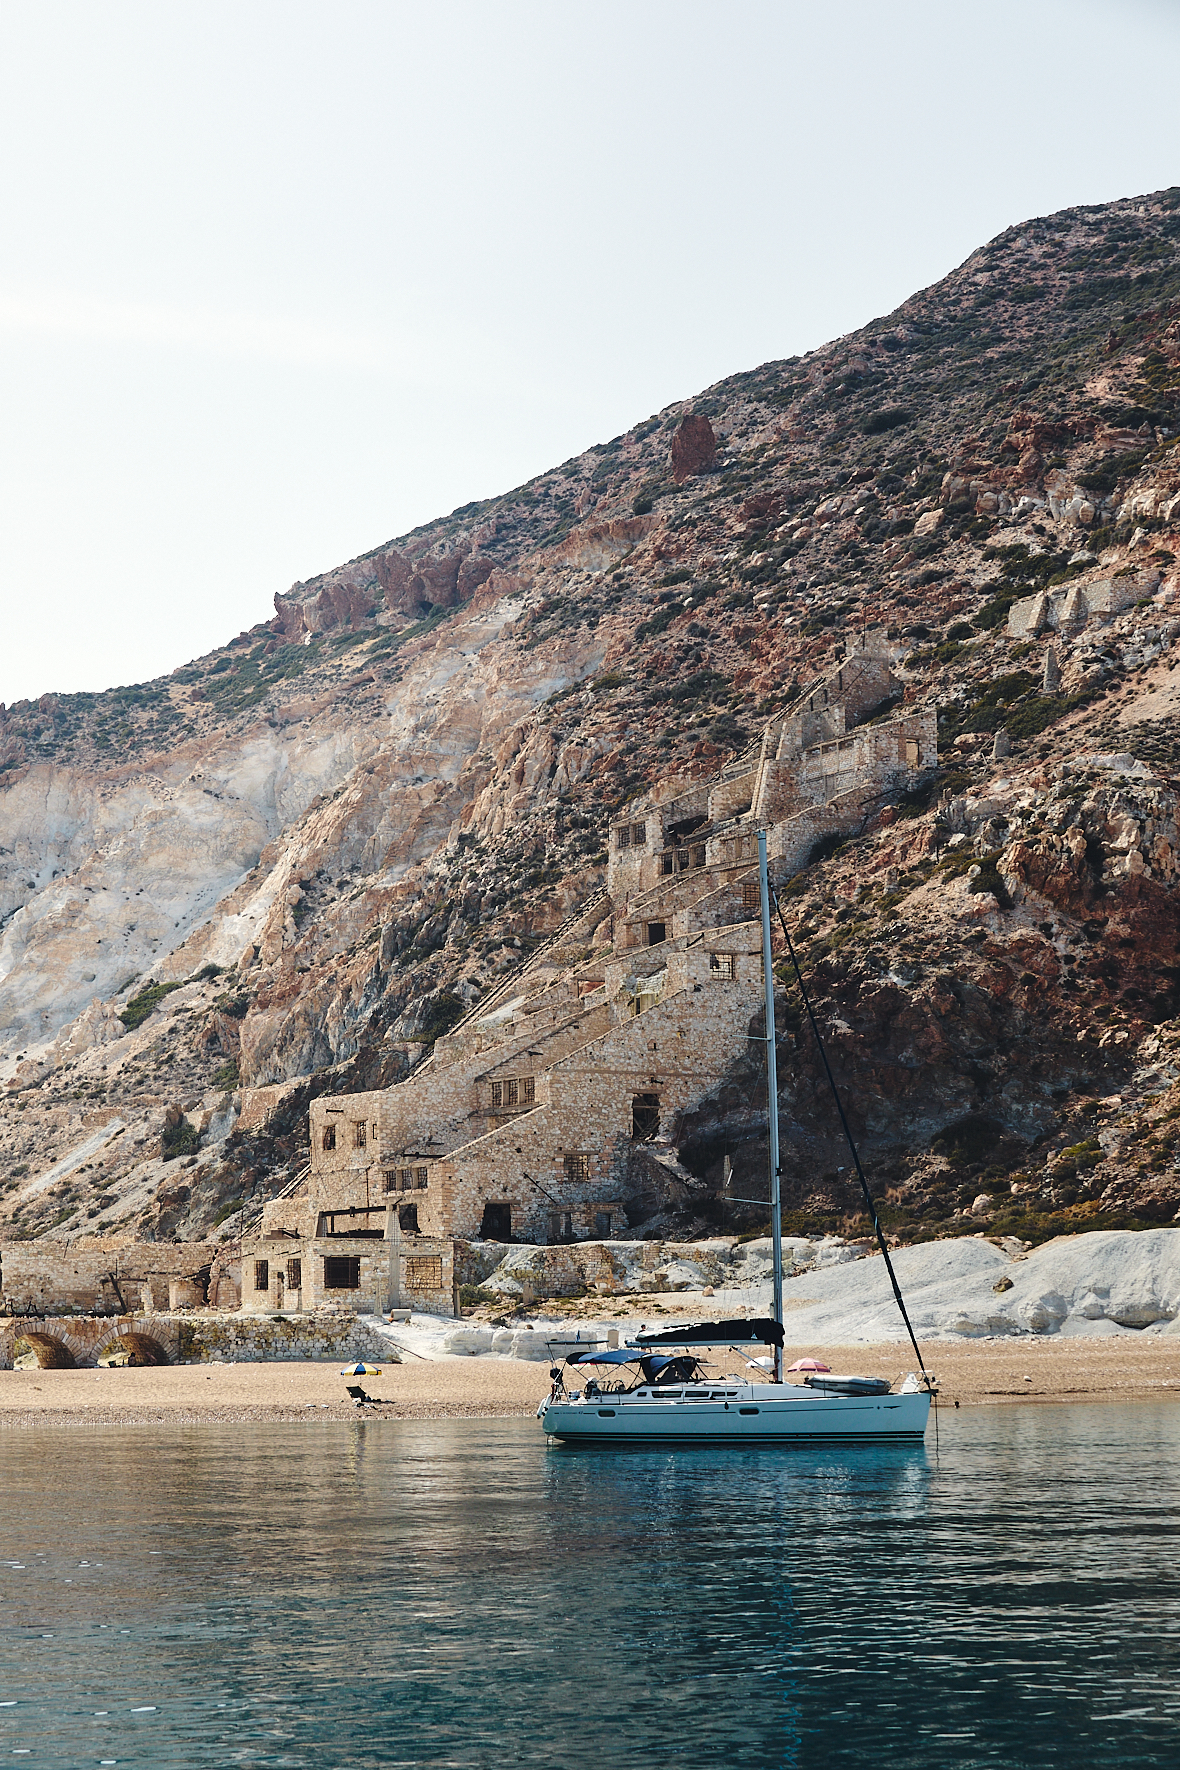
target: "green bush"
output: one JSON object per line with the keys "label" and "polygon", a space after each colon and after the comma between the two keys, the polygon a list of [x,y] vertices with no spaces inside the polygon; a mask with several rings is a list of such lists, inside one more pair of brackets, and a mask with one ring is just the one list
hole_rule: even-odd
{"label": "green bush", "polygon": [[991,892],[996,898],[1001,908],[1009,908],[1012,903],[994,859],[989,857],[980,862],[980,872],[968,882],[968,893],[978,893]]}
{"label": "green bush", "polygon": [[459,1301],[461,1307],[502,1304],[504,1300],[500,1294],[472,1284],[464,1284],[459,1287]]}
{"label": "green bush", "polygon": [[244,1018],[250,1006],[250,998],[244,994],[230,996],[226,992],[214,999],[214,1006],[230,1018],[240,1020]]}
{"label": "green bush", "polygon": [[1079,694],[1064,698],[1053,696],[1034,697],[1009,714],[1005,722],[1010,736],[1016,739],[1026,739],[1036,736],[1087,700],[1087,695]]}
{"label": "green bush", "polygon": [[165,1125],[161,1140],[161,1155],[165,1162],[196,1153],[199,1147],[200,1135],[195,1126],[183,1116],[175,1125]]}
{"label": "green bush", "polygon": [[877,435],[903,426],[911,422],[912,413],[904,408],[896,407],[882,409],[870,415],[861,428],[864,435]]}
{"label": "green bush", "polygon": [[1004,1127],[994,1120],[978,1115],[970,1115],[945,1128],[931,1143],[932,1153],[946,1157],[954,1168],[983,1163],[993,1154],[1004,1135]]}
{"label": "green bush", "polygon": [[449,992],[442,992],[430,1003],[428,1015],[421,1029],[414,1037],[414,1042],[431,1043],[444,1036],[467,1012],[465,1004],[460,998]]}
{"label": "green bush", "polygon": [[218,1068],[211,1077],[211,1086],[227,1091],[233,1091],[238,1087],[240,1080],[239,1066],[236,1061],[231,1060]]}
{"label": "green bush", "polygon": [[182,986],[179,982],[157,984],[150,984],[133,997],[119,1016],[127,1030],[134,1030],[142,1024],[165,997]]}
{"label": "green bush", "polygon": [[669,627],[675,618],[683,613],[682,607],[674,602],[660,607],[652,617],[640,624],[636,631],[636,640],[659,635]]}

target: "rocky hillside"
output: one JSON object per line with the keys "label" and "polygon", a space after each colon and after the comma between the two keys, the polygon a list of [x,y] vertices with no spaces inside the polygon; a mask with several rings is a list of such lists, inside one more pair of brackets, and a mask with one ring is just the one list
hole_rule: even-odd
{"label": "rocky hillside", "polygon": [[[1014,1233],[1171,1221],[1180,1203],[1176,1039],[1180,600],[1180,189],[1032,221],[1009,230],[892,314],[804,358],[766,364],[660,413],[496,500],[466,507],[276,597],[276,617],[162,680],[0,708],[0,1078],[0,1234],[224,1231],[300,1170],[310,1096],[393,1081],[602,884],[608,816],[664,774],[711,773],[838,656],[850,632],[885,626],[904,652],[905,700],[938,708],[941,767],[912,801],[881,806],[859,834],[797,875],[787,898],[804,967],[895,1226],[909,1235],[993,1226]],[[781,1005],[792,1211],[800,1234],[850,1224],[856,1203],[786,970]],[[716,1192],[726,1153],[740,1175],[762,1160],[765,1109],[754,1077],[736,1073],[678,1140],[682,1161]],[[1135,590],[1123,611],[1056,636],[1009,636],[1008,609],[1022,597],[1099,579]],[[266,1124],[250,1090],[296,1081]],[[739,1226],[723,1202],[704,1201],[704,1226]]]}

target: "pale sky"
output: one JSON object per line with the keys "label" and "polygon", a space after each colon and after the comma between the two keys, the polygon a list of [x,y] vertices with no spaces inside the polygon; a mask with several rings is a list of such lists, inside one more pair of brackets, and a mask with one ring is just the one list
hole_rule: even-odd
{"label": "pale sky", "polygon": [[1065,206],[1132,195],[1180,182],[1175,95],[1180,66],[1180,8],[1164,0],[1002,0],[985,8],[934,1],[597,0],[596,5],[455,0],[0,0],[0,472],[0,701],[141,680],[171,669],[271,614],[273,594],[467,501],[501,492],[729,373],[811,348],[892,308],[1009,224]]}

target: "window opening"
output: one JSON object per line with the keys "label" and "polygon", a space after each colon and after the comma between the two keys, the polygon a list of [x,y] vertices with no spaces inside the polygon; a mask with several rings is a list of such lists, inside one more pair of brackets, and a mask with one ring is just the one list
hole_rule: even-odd
{"label": "window opening", "polygon": [[336,1147],[336,1128],[334,1124],[328,1124],[323,1130],[321,1142],[323,1151],[333,1151]]}
{"label": "window opening", "polygon": [[759,884],[755,881],[743,881],[741,889],[742,907],[746,910],[756,909],[759,905]]}
{"label": "window opening", "polygon": [[266,1292],[269,1288],[269,1263],[265,1260],[256,1260],[254,1264],[254,1288],[256,1292]]}
{"label": "window opening", "polygon": [[427,1187],[428,1181],[428,1167],[424,1166],[415,1167],[414,1174],[414,1182],[417,1189],[423,1189]]}
{"label": "window opening", "polygon": [[286,1281],[288,1289],[297,1290],[301,1289],[301,1259],[296,1258],[287,1260]]}
{"label": "window opening", "polygon": [[660,1100],[657,1093],[638,1093],[633,1098],[632,1115],[633,1119],[632,1134],[633,1140],[641,1142],[651,1141],[658,1133],[660,1122]]}
{"label": "window opening", "polygon": [[651,946],[663,943],[666,938],[666,924],[661,922],[651,922],[646,924],[647,944]]}
{"label": "window opening", "polygon": [[535,1103],[535,1079],[532,1075],[522,1079],[522,1098],[524,1104],[531,1105]]}
{"label": "window opening", "polygon": [[503,1083],[498,1081],[491,1084],[491,1104],[494,1109],[498,1109],[502,1107],[503,1103]]}
{"label": "window opening", "polygon": [[505,1082],[505,1103],[509,1106],[516,1106],[519,1102],[519,1095],[518,1080],[510,1079]]}
{"label": "window opening", "polygon": [[608,1211],[600,1211],[595,1213],[595,1225],[596,1233],[604,1237],[609,1237],[612,1226],[612,1213]]}
{"label": "window opening", "polygon": [[418,1213],[416,1204],[407,1204],[399,1207],[398,1212],[398,1220],[400,1229],[404,1232],[411,1233],[419,1233]]}
{"label": "window opening", "polygon": [[324,1258],[324,1290],[354,1290],[360,1287],[360,1256],[333,1256]]}
{"label": "window opening", "polygon": [[717,980],[728,979],[733,979],[735,974],[734,955],[726,953],[712,953],[710,957],[710,973],[712,978]]}
{"label": "window opening", "polygon": [[367,1123],[363,1121],[359,1121],[354,1124],[354,1147],[358,1149],[366,1148],[367,1143]]}

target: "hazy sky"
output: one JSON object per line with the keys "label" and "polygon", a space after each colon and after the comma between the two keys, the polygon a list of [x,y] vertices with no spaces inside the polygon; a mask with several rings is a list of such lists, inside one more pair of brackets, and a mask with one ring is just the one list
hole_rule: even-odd
{"label": "hazy sky", "polygon": [[813,347],[891,308],[1006,226],[1032,215],[1180,183],[1176,114],[1180,8],[1163,0],[1024,0],[979,7],[930,1],[597,0],[597,4],[382,0],[0,0],[0,468],[2,472],[0,700],[135,681],[169,669],[269,615],[274,593],[469,500],[504,490],[732,371]]}

